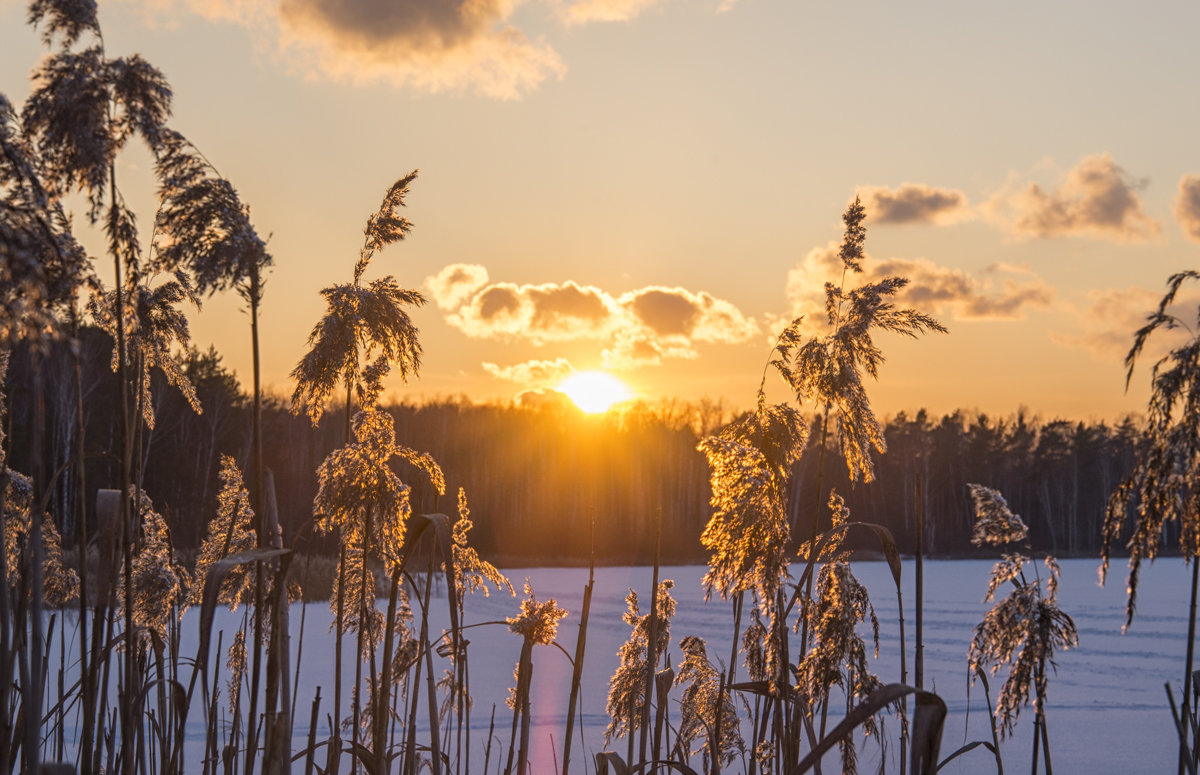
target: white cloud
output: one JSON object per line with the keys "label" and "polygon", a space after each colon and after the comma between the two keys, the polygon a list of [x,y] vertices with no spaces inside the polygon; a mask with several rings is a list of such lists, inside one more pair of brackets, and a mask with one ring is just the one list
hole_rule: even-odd
{"label": "white cloud", "polygon": [[503,367],[487,361],[482,364],[484,371],[496,378],[527,386],[542,386],[552,383],[556,384],[575,370],[566,358],[558,358],[554,360],[531,360]]}

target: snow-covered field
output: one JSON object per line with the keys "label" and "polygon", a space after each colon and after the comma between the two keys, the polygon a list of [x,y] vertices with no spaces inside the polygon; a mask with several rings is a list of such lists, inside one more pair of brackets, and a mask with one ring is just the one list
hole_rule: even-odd
{"label": "snow-covered field", "polygon": [[[1080,647],[1058,655],[1058,672],[1050,677],[1048,720],[1054,767],[1061,772],[1164,772],[1173,769],[1177,747],[1163,684],[1170,680],[1177,695],[1184,665],[1189,573],[1181,559],[1170,557],[1143,571],[1137,616],[1129,631],[1123,635],[1124,566],[1115,563],[1107,588],[1097,586],[1095,559],[1064,560],[1060,602],[1079,627]],[[950,709],[942,744],[943,756],[971,740],[990,739],[981,685],[968,688],[966,654],[975,626],[988,607],[982,601],[992,563],[988,561],[927,561],[925,618],[926,686],[941,695]],[[632,585],[646,601],[651,579],[650,567],[597,568],[584,671],[582,742],[572,755],[573,771],[591,771],[590,754],[604,749],[606,684],[617,664],[616,651],[630,631],[621,619],[626,589]],[[511,712],[503,704],[520,648],[520,639],[500,623],[471,628],[469,657],[475,709],[471,718],[474,738],[473,771],[482,772],[482,755],[492,707],[496,704],[496,737],[507,746]],[[560,757],[571,671],[567,657],[554,647],[536,647],[532,689],[533,773],[551,772]],[[729,604],[716,600],[705,603],[701,586],[702,566],[663,568],[661,577],[674,579],[678,610],[671,627],[673,664],[679,664],[678,639],[697,634],[708,641],[710,657],[729,658],[732,621]],[[321,718],[332,711],[334,653],[328,605],[312,602],[307,608],[298,687],[296,747],[303,745],[312,698],[319,685],[322,697]],[[573,654],[587,569],[552,568],[504,569],[518,590],[527,577],[540,601],[552,596],[571,613],[560,625],[558,641]],[[899,637],[894,586],[883,562],[857,562],[853,570],[869,587],[881,626],[880,654],[874,668],[885,684],[899,680]],[[467,624],[501,620],[516,613],[519,600],[493,593],[489,599],[479,594],[467,599]],[[1029,765],[1033,713],[1026,709],[1015,735],[1001,744],[1006,766],[1018,772]],[[945,768],[948,773],[988,772],[994,768],[987,750],[979,747]],[[904,562],[906,633],[912,640],[913,563]],[[240,615],[219,610],[215,626],[228,628],[226,644]],[[183,619],[185,638],[195,639],[199,615],[192,609]],[[865,773],[879,748],[872,741],[863,747]],[[292,610],[293,639],[299,635],[300,604]],[[202,746],[203,732],[189,729],[189,746]],[[895,758],[899,743],[890,740],[888,757]],[[444,597],[432,608],[444,619]],[[895,738],[898,724],[889,724],[887,736]],[[612,748],[623,753],[625,741],[614,741]],[[353,666],[347,665],[346,684],[353,679]],[[1000,681],[992,684],[993,700]]]}

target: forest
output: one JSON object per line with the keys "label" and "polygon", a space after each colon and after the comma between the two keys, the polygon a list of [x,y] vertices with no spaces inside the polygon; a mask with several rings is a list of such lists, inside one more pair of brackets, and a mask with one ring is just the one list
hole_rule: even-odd
{"label": "forest", "polygon": [[[464,397],[418,405],[386,406],[404,443],[428,452],[446,468],[448,493],[465,487],[476,516],[475,541],[480,550],[509,564],[540,564],[549,559],[586,565],[594,548],[599,563],[648,563],[652,558],[654,525],[659,514],[669,533],[689,537],[662,547],[667,562],[696,563],[706,558],[699,537],[709,516],[710,479],[699,441],[733,419],[734,411],[720,402],[635,404],[597,416],[585,415],[559,393],[558,397],[505,405],[475,405]],[[914,552],[912,524],[917,507],[925,511],[926,551],[933,556],[971,556],[979,550],[970,543],[974,512],[967,483],[982,483],[1004,492],[1013,510],[1029,523],[1032,549],[1062,556],[1097,555],[1109,495],[1131,465],[1143,428],[1133,416],[1115,424],[1045,419],[1024,412],[1001,418],[961,410],[937,418],[921,410],[883,419],[887,451],[878,456],[875,481],[852,483],[845,468],[825,474],[855,515],[889,527],[903,552]],[[199,414],[159,376],[155,377],[155,428],[143,431],[144,487],[155,495],[181,550],[198,549],[209,514],[216,512],[220,455],[231,455],[244,466],[249,456],[251,398],[215,352],[192,349],[176,356],[205,410]],[[338,443],[345,424],[345,406],[332,408],[317,427],[292,413],[285,397],[267,397],[263,408],[265,465],[274,472],[282,526],[289,544],[304,536],[317,554],[335,553],[335,544],[312,534],[313,470]],[[114,343],[100,329],[84,328],[84,434],[90,445],[87,481],[100,483],[116,476],[110,449],[117,421],[110,411],[119,386],[107,360]],[[8,388],[14,467],[27,471],[31,379],[27,356],[20,350],[10,365]],[[66,393],[46,404],[46,471],[64,467],[75,450],[73,403]],[[792,524],[810,524],[818,503],[802,496],[815,488],[816,440],[812,437],[790,474],[788,506]],[[57,346],[41,365],[46,379],[68,375],[71,367],[65,346]],[[52,514],[76,515],[73,488],[56,487],[48,508]],[[422,512],[444,511],[452,507],[434,491],[416,488],[412,497]],[[69,546],[74,524],[58,525]]]}

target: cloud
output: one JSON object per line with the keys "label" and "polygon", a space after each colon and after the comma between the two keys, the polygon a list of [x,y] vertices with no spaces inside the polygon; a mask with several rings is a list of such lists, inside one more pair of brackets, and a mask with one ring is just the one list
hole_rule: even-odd
{"label": "cloud", "polygon": [[561,77],[566,69],[559,55],[543,40],[531,40],[508,20],[519,3],[512,0],[281,0],[277,3],[258,3],[247,0],[135,0],[151,17],[173,23],[176,8],[181,5],[208,19],[239,23],[253,32],[259,45],[271,51],[280,63],[305,76],[355,83],[385,83],[422,92],[474,92],[493,98],[512,99],[529,92],[549,77]]}
{"label": "cloud", "polygon": [[506,22],[513,6],[502,0],[279,0],[283,50],[296,53],[306,67],[316,66],[326,75],[357,82],[385,81],[427,92],[459,92],[471,89],[489,97],[515,98],[531,90],[549,76],[561,76],[565,69],[558,54],[545,42],[528,40],[522,32]]}
{"label": "cloud", "polygon": [[659,3],[661,0],[577,0],[568,5],[563,12],[564,18],[568,24],[577,24],[596,21],[608,22],[629,20],[639,15],[645,10]]}
{"label": "cloud", "polygon": [[444,310],[452,310],[458,307],[478,289],[488,283],[487,269],[480,265],[462,264],[453,264],[442,269],[438,274],[426,278],[425,285],[438,307]]}
{"label": "cloud", "polygon": [[488,283],[486,269],[473,265],[450,265],[425,282],[446,315],[446,322],[472,338],[524,341],[539,346],[554,342],[592,340],[604,343],[603,358],[607,368],[629,368],[660,363],[665,358],[695,358],[697,344],[737,344],[759,335],[759,324],[729,302],[702,291],[693,291],[680,287],[650,286],[615,296],[601,289],[572,282],[536,284]]}
{"label": "cloud", "polygon": [[1176,205],[1176,217],[1188,238],[1194,241],[1200,241],[1200,176],[1194,175],[1185,175],[1180,180]]}
{"label": "cloud", "polygon": [[604,339],[610,335],[619,315],[615,301],[602,290],[568,281],[562,284],[518,285],[511,283],[494,283],[479,287],[471,294],[461,297],[460,304],[445,320],[472,338],[524,339],[540,345],[550,341],[566,341],[580,339]]}
{"label": "cloud", "polygon": [[[1046,307],[1054,300],[1054,290],[1028,268],[997,263],[977,274],[942,266],[923,258],[877,260],[866,254],[863,264],[864,274],[846,278],[851,285],[877,281],[887,276],[907,277],[910,283],[896,295],[897,303],[932,313],[951,313],[955,319],[1022,319],[1029,308]],[[832,242],[823,247],[813,249],[788,274],[786,290],[793,318],[803,314],[812,325],[819,327],[826,322],[824,286],[826,282],[837,282],[842,273],[842,264],[838,257],[839,244]]]}
{"label": "cloud", "polygon": [[650,286],[621,296],[618,302],[640,326],[650,331],[656,338],[667,339],[677,338],[709,343],[734,343],[746,341],[757,333],[758,327],[754,321],[745,317],[733,304],[717,298],[706,292],[695,293],[679,287]]}
{"label": "cloud", "polygon": [[[1133,343],[1135,332],[1145,324],[1148,315],[1156,309],[1163,293],[1138,287],[1118,289],[1094,290],[1087,293],[1089,301],[1086,307],[1067,306],[1077,323],[1076,331],[1069,332],[1051,332],[1050,336],[1053,341],[1066,346],[1085,349],[1098,360],[1118,364],[1123,362]],[[1186,333],[1179,328],[1151,338],[1139,361],[1143,363],[1153,363],[1171,348],[1181,343]],[[1194,311],[1200,300],[1200,293],[1194,290],[1185,290],[1180,293],[1174,306],[1167,310],[1188,320],[1188,310]]]}
{"label": "cloud", "polygon": [[642,367],[659,365],[665,359],[696,359],[699,354],[686,338],[657,339],[642,332],[620,332],[615,338],[612,346],[602,351],[602,361],[604,368],[616,371],[630,371]]}
{"label": "cloud", "polygon": [[965,194],[959,190],[934,188],[924,184],[904,183],[896,190],[880,187],[860,187],[859,192],[869,218],[879,223],[909,224],[919,223],[949,224],[972,218],[973,214]]}
{"label": "cloud", "polygon": [[533,360],[502,367],[494,363],[486,362],[482,364],[484,371],[496,378],[527,386],[557,383],[575,370],[567,359],[561,357],[554,360]]}
{"label": "cloud", "polygon": [[993,222],[1008,228],[1017,236],[1048,238],[1067,236],[1087,236],[1108,238],[1124,242],[1154,241],[1160,236],[1161,224],[1146,214],[1137,191],[1145,186],[1146,181],[1132,178],[1105,152],[1085,158],[1064,175],[1058,188],[1048,191],[1035,182],[1024,186],[1014,183],[996,194],[985,204],[984,211]]}

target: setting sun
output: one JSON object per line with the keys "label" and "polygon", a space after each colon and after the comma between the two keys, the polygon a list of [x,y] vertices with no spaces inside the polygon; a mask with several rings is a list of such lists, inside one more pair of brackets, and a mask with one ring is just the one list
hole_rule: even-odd
{"label": "setting sun", "polygon": [[598,413],[606,411],[614,404],[627,400],[632,396],[629,388],[617,378],[604,372],[590,371],[574,373],[561,382],[557,389],[568,396],[585,413]]}

